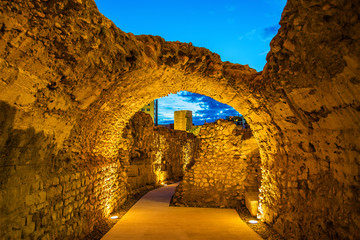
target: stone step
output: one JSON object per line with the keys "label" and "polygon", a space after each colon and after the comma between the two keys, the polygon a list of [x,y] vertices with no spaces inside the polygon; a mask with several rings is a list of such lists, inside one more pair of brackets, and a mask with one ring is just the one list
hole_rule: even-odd
{"label": "stone step", "polygon": [[258,198],[259,192],[245,192],[245,203],[247,208],[251,214],[253,216],[257,216],[258,209],[259,197]]}

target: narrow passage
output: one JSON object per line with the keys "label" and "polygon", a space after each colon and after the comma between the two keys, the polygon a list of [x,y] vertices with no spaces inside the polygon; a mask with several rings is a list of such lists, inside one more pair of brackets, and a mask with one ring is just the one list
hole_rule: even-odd
{"label": "narrow passage", "polygon": [[177,184],[173,184],[152,191],[148,193],[135,204],[122,218],[101,240],[115,240],[119,239],[136,240],[223,240],[242,240],[258,240],[263,238],[258,235],[240,219],[236,211],[232,209],[204,208],[180,207],[170,207],[169,205],[171,198],[175,191]]}

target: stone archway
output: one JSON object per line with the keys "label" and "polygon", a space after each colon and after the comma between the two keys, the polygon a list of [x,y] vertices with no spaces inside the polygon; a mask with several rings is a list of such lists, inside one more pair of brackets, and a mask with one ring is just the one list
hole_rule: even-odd
{"label": "stone archway", "polygon": [[[326,3],[311,1],[301,4],[294,0],[289,0],[283,14],[279,32],[272,42],[267,64],[262,72],[258,73],[245,66],[221,62],[219,56],[204,49],[187,44],[165,42],[161,37],[139,36],[124,33],[99,13],[93,0],[75,0],[30,2],[19,1],[1,2],[1,18],[0,65],[2,70],[1,87],[2,135],[0,144],[4,164],[1,171],[6,173],[1,181],[1,234],[12,237],[52,235],[67,234],[78,236],[94,223],[84,209],[95,212],[99,209],[112,210],[111,202],[121,203],[122,196],[114,195],[115,186],[120,188],[124,176],[117,174],[116,150],[119,146],[119,133],[129,117],[147,101],[182,89],[207,95],[230,105],[247,116],[259,144],[263,167],[262,198],[263,220],[272,224],[285,237],[294,239],[359,238],[358,194],[360,117],[359,80],[360,71],[358,63],[360,54],[358,30],[359,3],[348,0]],[[114,174],[113,183],[108,185],[95,184],[107,180],[107,174]],[[61,224],[62,219],[77,223],[70,227]],[[80,197],[75,201],[72,196],[78,192]],[[57,233],[48,229],[63,229]],[[48,209],[55,209],[51,216]],[[159,90],[150,90],[150,85]]]}
{"label": "stone archway", "polygon": [[[185,74],[181,71],[169,68],[165,69],[160,69],[151,70],[140,70],[126,74],[121,80],[121,86],[114,88],[112,92],[102,98],[100,104],[95,103],[93,109],[89,109],[84,118],[91,119],[88,126],[85,121],[81,121],[86,138],[91,139],[86,131],[90,129],[92,133],[94,129],[98,128],[103,130],[104,135],[98,134],[94,136],[94,140],[91,147],[93,151],[105,156],[107,155],[106,151],[111,149],[105,147],[109,145],[109,140],[116,150],[117,149],[116,142],[117,135],[120,142],[121,129],[135,112],[139,110],[144,104],[167,94],[185,90],[209,96],[221,102],[232,106],[237,110],[247,114],[252,111],[259,111],[255,115],[259,114],[261,107],[259,101],[261,101],[260,97],[253,96],[248,89],[239,89],[239,86],[232,86],[226,78],[218,79],[216,78],[204,77],[198,74]],[[243,73],[255,72],[247,67],[239,66],[240,68],[244,68]],[[257,116],[260,120],[266,117],[265,112],[262,117]],[[247,120],[252,123],[250,116]],[[108,153],[109,158],[112,153]]]}

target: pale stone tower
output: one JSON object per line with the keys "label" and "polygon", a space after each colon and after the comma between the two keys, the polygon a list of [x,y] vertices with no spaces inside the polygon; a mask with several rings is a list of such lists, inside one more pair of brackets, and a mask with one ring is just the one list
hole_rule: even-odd
{"label": "pale stone tower", "polygon": [[174,128],[175,130],[179,130],[186,131],[191,129],[192,127],[192,111],[186,110],[182,110],[180,111],[175,111],[174,114]]}

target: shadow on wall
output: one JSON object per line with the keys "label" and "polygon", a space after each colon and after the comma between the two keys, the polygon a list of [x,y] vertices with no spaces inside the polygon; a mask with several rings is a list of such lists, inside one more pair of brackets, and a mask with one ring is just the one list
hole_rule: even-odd
{"label": "shadow on wall", "polygon": [[0,156],[1,160],[0,171],[0,187],[3,188],[8,182],[8,177],[18,171],[22,171],[26,169],[37,169],[37,172],[41,173],[40,168],[49,167],[54,168],[54,161],[53,153],[56,146],[55,145],[50,136],[46,137],[43,131],[36,133],[34,128],[28,128],[24,130],[20,129],[13,129],[14,121],[16,110],[15,108],[4,102],[0,101],[0,112],[2,113],[0,116]]}
{"label": "shadow on wall", "polygon": [[9,138],[12,131],[13,125],[16,109],[8,104],[0,100],[0,112],[3,114],[0,114],[0,157],[1,161],[0,166],[0,189],[2,189],[7,182],[9,176],[11,171],[10,170],[14,165],[14,160],[8,157],[9,156],[10,146],[9,146],[11,141]]}
{"label": "shadow on wall", "polygon": [[[45,203],[46,195],[42,192],[35,196],[31,194],[40,191],[42,187],[40,178],[46,178],[46,172],[53,167],[53,153],[56,146],[53,142],[52,137],[46,136],[43,131],[36,133],[34,128],[20,129],[14,129],[14,120],[16,112],[15,108],[4,102],[0,101],[0,170],[0,209],[1,215],[0,226],[0,233],[11,232],[13,227],[19,228],[24,227],[14,223],[19,221],[23,215],[29,214],[29,211],[33,211],[36,209],[29,209],[29,205]],[[6,218],[2,216],[13,216],[4,222]],[[30,227],[32,221],[29,218],[28,222]]]}

